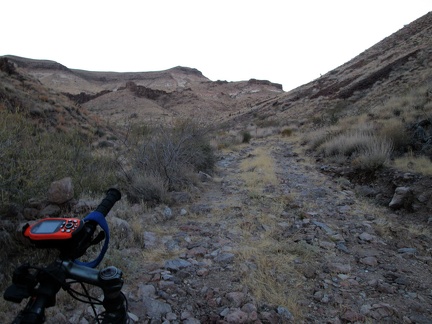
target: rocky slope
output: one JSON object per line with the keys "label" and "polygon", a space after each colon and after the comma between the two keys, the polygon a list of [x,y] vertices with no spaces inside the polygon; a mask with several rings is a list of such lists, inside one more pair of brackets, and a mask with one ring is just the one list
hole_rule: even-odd
{"label": "rocky slope", "polygon": [[368,112],[376,106],[392,97],[403,93],[432,81],[432,12],[429,12],[347,62],[317,79],[281,95],[273,100],[259,104],[243,114],[235,117],[234,123],[253,120],[256,113],[262,114],[274,119],[283,119],[302,124],[309,124],[314,117],[324,117],[333,113],[337,113],[338,117],[357,114],[361,112]]}

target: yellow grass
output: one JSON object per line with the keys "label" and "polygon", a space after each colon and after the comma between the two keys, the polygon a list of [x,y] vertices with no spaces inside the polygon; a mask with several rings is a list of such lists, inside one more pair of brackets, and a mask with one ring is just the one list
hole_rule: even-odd
{"label": "yellow grass", "polygon": [[271,157],[270,152],[261,147],[259,147],[252,152],[250,157],[245,159],[241,162],[240,169],[242,172],[242,178],[245,182],[245,185],[253,191],[260,190],[262,191],[263,188],[268,185],[274,185],[278,184],[278,182],[275,171],[275,160]]}
{"label": "yellow grass", "polygon": [[251,241],[246,244],[242,244],[243,249],[238,252],[239,261],[243,266],[244,275],[242,282],[250,288],[257,300],[267,303],[282,306],[290,310],[296,319],[302,318],[301,309],[298,304],[298,301],[301,296],[301,289],[302,283],[301,276],[294,267],[294,260],[297,256],[288,249],[289,245],[275,241],[268,237],[257,241]]}
{"label": "yellow grass", "polygon": [[418,173],[427,176],[432,174],[432,163],[428,157],[422,156],[417,157],[410,155],[395,159],[394,166],[398,169],[404,171]]}

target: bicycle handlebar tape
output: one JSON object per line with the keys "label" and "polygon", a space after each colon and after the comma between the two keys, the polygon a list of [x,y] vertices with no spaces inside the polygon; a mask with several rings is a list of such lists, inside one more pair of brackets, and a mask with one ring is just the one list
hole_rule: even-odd
{"label": "bicycle handlebar tape", "polygon": [[95,222],[102,228],[105,233],[105,239],[104,244],[99,255],[95,260],[88,262],[82,262],[78,260],[73,261],[77,264],[82,265],[89,267],[95,268],[102,260],[108,248],[110,238],[109,227],[105,217],[117,201],[121,199],[121,194],[119,190],[112,188],[107,191],[106,196],[100,204],[96,209],[96,210],[87,215],[84,219],[84,222],[91,221]]}
{"label": "bicycle handlebar tape", "polygon": [[106,217],[108,213],[117,201],[121,199],[121,195],[120,191],[114,188],[110,188],[107,192],[105,197],[96,209],[96,211],[101,213],[104,217]]}

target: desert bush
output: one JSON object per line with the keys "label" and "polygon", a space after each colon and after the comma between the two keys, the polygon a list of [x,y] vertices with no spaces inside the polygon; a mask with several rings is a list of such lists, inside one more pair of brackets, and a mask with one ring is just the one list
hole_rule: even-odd
{"label": "desert bush", "polygon": [[1,57],[0,60],[0,71],[3,71],[9,75],[16,73],[16,70],[14,65],[8,61],[8,59],[4,57]]}
{"label": "desert bush", "polygon": [[207,130],[200,127],[192,121],[188,120],[180,122],[172,127],[159,125],[155,127],[143,127],[147,131],[138,133],[131,140],[134,144],[130,146],[124,157],[126,167],[122,168],[122,180],[130,200],[158,203],[165,200],[169,191],[175,191],[187,189],[196,183],[195,175],[198,171],[211,172],[214,166],[215,160],[213,149],[207,136]]}
{"label": "desert bush", "polygon": [[340,134],[330,139],[324,143],[320,147],[320,151],[326,156],[332,156],[339,155],[350,156],[360,148],[362,147],[366,147],[370,141],[371,135],[370,131],[358,130]]}
{"label": "desert bush", "polygon": [[400,151],[402,152],[406,150],[407,146],[411,143],[411,139],[409,134],[404,123],[400,120],[393,118],[388,120],[382,124],[378,131],[379,137],[386,138],[392,142],[395,151]]}
{"label": "desert bush", "polygon": [[339,161],[341,161],[343,157],[352,158],[353,160],[353,166],[361,169],[374,170],[380,168],[389,160],[394,148],[392,140],[386,138],[378,135],[376,131],[371,126],[364,124],[366,125],[358,125],[356,129],[346,130],[333,137],[321,139],[321,145],[316,149],[326,157],[335,158]]}
{"label": "desert bush", "polygon": [[353,166],[360,169],[370,171],[376,170],[384,166],[388,162],[393,151],[393,145],[391,141],[374,136],[370,136],[368,141],[366,145],[359,147],[358,153],[358,157],[353,160]]}
{"label": "desert bush", "polygon": [[285,129],[282,129],[280,133],[282,135],[280,136],[287,137],[291,136],[293,132],[292,129],[288,128],[283,128]]}
{"label": "desert bush", "polygon": [[242,143],[249,143],[252,137],[253,136],[249,133],[251,132],[245,131],[243,132],[242,133]]}
{"label": "desert bush", "polygon": [[343,131],[340,127],[334,126],[326,128],[320,128],[316,130],[307,133],[304,137],[303,141],[306,145],[307,143],[311,149],[314,150],[318,149],[322,144],[328,141],[342,133],[343,133]]}

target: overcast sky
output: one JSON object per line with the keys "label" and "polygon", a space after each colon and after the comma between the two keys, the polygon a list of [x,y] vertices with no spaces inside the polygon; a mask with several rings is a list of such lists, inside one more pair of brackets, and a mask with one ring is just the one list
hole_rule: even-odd
{"label": "overcast sky", "polygon": [[346,62],[399,29],[432,10],[432,0],[364,0],[360,1],[340,0],[219,0],[215,1],[199,0],[76,0],[72,1],[50,0],[15,0],[2,2],[1,7],[0,28],[1,32],[0,55],[10,54],[36,59],[49,59],[60,63],[70,68],[94,71],[158,71],[181,65],[198,69],[211,80],[241,81],[253,78],[263,79],[282,84],[285,92],[310,81]]}

